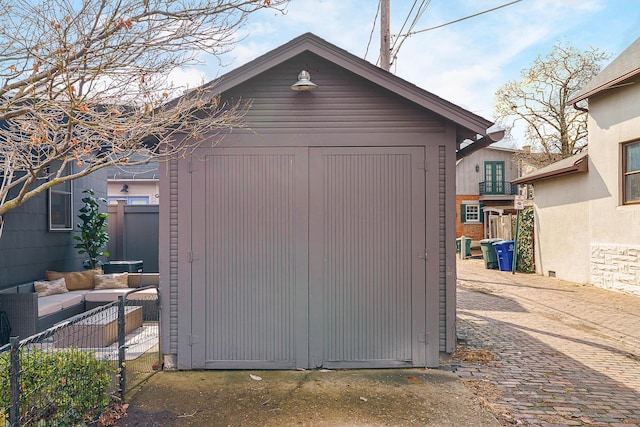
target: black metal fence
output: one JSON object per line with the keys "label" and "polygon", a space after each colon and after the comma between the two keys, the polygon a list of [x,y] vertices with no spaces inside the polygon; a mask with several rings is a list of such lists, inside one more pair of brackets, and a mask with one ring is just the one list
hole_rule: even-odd
{"label": "black metal fence", "polygon": [[159,299],[156,287],[136,288],[120,297],[119,301],[105,304],[69,319],[43,332],[20,341],[16,338],[0,349],[0,425],[23,426],[58,425],[62,426],[95,425],[103,411],[116,403],[124,403],[126,392],[148,377],[160,367],[161,357],[159,350]]}

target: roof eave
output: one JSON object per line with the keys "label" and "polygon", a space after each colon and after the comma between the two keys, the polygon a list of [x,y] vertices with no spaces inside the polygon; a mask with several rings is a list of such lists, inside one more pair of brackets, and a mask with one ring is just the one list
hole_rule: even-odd
{"label": "roof eave", "polygon": [[529,175],[516,179],[511,182],[514,184],[531,184],[542,181],[566,176],[578,173],[588,172],[588,155],[586,154],[577,160],[572,165],[562,168],[545,171],[541,173],[537,173],[535,172]]}
{"label": "roof eave", "polygon": [[568,100],[567,102],[569,105],[573,105],[581,101],[598,94],[623,82],[640,74],[640,68],[638,68],[617,78],[595,88],[589,91],[582,94],[579,94],[575,97]]}

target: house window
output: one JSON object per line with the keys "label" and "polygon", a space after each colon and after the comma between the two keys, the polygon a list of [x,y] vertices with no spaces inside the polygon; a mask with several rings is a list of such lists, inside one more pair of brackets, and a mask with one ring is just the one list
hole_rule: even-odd
{"label": "house window", "polygon": [[479,222],[479,205],[466,205],[466,222]]}
{"label": "house window", "polygon": [[[73,230],[73,190],[72,181],[68,181],[54,186],[49,189],[49,231],[69,231]],[[67,164],[62,175],[67,175],[71,174],[71,164]]]}
{"label": "house window", "polygon": [[635,204],[640,203],[640,141],[634,141],[636,142],[628,143],[623,145],[623,186],[624,204]]}
{"label": "house window", "polygon": [[108,204],[117,204],[119,200],[125,201],[125,204],[134,205],[149,205],[149,196],[138,196],[126,197],[116,196],[114,197],[108,197]]}
{"label": "house window", "polygon": [[460,208],[461,218],[461,223],[478,223],[482,222],[482,207],[480,204],[471,202],[473,203],[465,203],[461,204],[461,210]]}

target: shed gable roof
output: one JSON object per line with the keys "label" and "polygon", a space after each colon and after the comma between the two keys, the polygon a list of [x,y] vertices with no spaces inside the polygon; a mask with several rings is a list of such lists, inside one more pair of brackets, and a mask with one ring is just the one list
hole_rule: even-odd
{"label": "shed gable roof", "polygon": [[597,94],[605,90],[630,78],[640,74],[640,38],[638,38],[595,77],[568,101],[569,104],[573,104]]}
{"label": "shed gable roof", "polygon": [[306,51],[311,52],[380,86],[426,109],[431,111],[476,134],[486,135],[487,129],[494,123],[463,108],[443,99],[356,56],[326,41],[311,33],[306,33],[234,70],[207,84],[203,87],[211,89],[216,93],[222,93],[253,78],[271,68]]}

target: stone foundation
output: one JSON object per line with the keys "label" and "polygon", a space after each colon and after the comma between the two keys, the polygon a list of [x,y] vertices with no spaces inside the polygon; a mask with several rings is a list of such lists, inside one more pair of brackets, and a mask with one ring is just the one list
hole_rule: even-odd
{"label": "stone foundation", "polygon": [[591,243],[591,251],[590,270],[591,278],[590,282],[595,286],[633,294],[640,295],[640,246],[618,245],[603,244]]}

